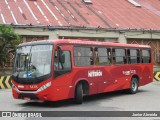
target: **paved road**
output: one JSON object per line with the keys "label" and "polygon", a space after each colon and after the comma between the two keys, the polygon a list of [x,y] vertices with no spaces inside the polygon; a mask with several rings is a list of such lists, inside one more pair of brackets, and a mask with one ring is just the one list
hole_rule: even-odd
{"label": "paved road", "polygon": [[[53,103],[49,103],[38,101],[36,101],[16,100],[12,98],[11,90],[0,90],[0,111],[160,111],[160,84],[155,82],[148,85],[139,88],[139,92],[136,94],[132,95],[123,93],[122,91],[116,92],[108,93],[97,95],[86,97],[85,96],[84,102],[82,105],[78,105],[74,104],[73,100],[62,101]],[[92,120],[100,119],[105,120],[115,120],[119,119],[124,120],[147,120],[160,120],[160,118],[132,118],[95,118],[87,117],[89,118],[84,118],[83,119]],[[64,118],[58,118],[59,119],[65,119],[69,120],[72,118],[68,118],[62,117]],[[30,120],[32,118],[25,118],[26,120]],[[42,120],[46,118],[41,118],[41,120]],[[76,118],[77,119],[81,119],[83,118]],[[53,119],[53,118],[49,118],[49,119]],[[54,118],[54,119],[58,119],[56,118]],[[75,119],[74,117],[73,120]]]}

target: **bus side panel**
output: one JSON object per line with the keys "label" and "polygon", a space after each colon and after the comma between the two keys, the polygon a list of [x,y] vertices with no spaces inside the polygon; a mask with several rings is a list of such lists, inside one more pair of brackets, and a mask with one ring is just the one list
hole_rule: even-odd
{"label": "bus side panel", "polygon": [[[104,92],[108,92],[113,91],[126,89],[130,88],[130,82],[133,75],[138,75],[140,79],[140,86],[147,84],[153,81],[153,77],[152,74],[153,70],[152,65],[115,65],[117,66],[98,67],[97,66],[93,67],[87,67],[89,68],[84,67],[74,68],[71,73],[66,74],[58,77],[53,81],[53,91],[54,97],[52,98],[54,101],[59,100],[71,98],[74,98],[76,84],[81,80],[84,80],[88,82],[89,86],[89,94],[95,94]],[[94,72],[96,71],[101,71],[103,76],[89,75],[89,72]]]}
{"label": "bus side panel", "polygon": [[74,98],[72,97],[73,95],[72,91],[75,89],[72,87],[70,88],[67,84],[66,86],[60,85],[62,86],[54,86],[53,89],[53,94],[52,92],[53,96],[51,99],[53,101],[63,100],[65,99]]}
{"label": "bus side panel", "polygon": [[52,93],[53,94],[52,97],[53,95],[52,100],[54,101],[66,99],[71,98],[73,98],[74,93],[74,89],[75,89],[73,85],[72,84],[73,80],[72,78],[74,77],[74,73],[70,72],[72,73],[68,73],[58,77],[53,80],[53,86],[52,90],[53,88]]}
{"label": "bus side panel", "polygon": [[99,76],[95,77],[91,76],[93,77],[90,76],[89,78],[89,73],[90,71],[94,71],[96,69],[93,67],[80,67],[78,68],[77,66],[75,69],[74,67],[75,75],[73,79],[73,84],[72,82],[73,86],[77,87],[76,86],[79,82],[83,80],[87,82],[89,86],[88,90],[89,88],[89,92],[90,96],[92,94],[97,94],[98,90],[98,80],[100,80],[96,78]]}
{"label": "bus side panel", "polygon": [[89,72],[88,68],[84,68],[80,67],[82,68],[74,68],[71,73],[66,74],[58,77],[53,81],[53,95],[54,93],[52,100],[54,101],[66,99],[70,98],[74,98],[76,86],[79,81],[84,80],[87,82],[88,82],[89,88],[90,95],[91,94],[96,94],[97,92],[98,87],[97,82],[95,78],[88,79],[88,70]]}
{"label": "bus side panel", "polygon": [[139,84],[139,86],[142,86],[147,84],[151,82],[153,82],[153,65],[151,64],[147,64],[145,65],[141,65],[142,69],[140,79],[141,77]]}
{"label": "bus side panel", "polygon": [[[110,66],[106,67],[106,71],[108,71],[108,73],[109,73],[111,77],[107,77],[107,85],[105,89],[106,90],[100,90],[99,88],[99,93],[102,92],[108,92],[113,91],[126,89],[130,88],[130,85],[131,79],[133,75],[137,75],[139,78],[140,83],[138,84],[141,86],[149,83],[153,81],[153,68],[152,64],[141,65],[137,64],[138,65],[132,64],[134,65],[122,65],[124,66],[120,65]],[[99,87],[101,87],[100,85]]]}
{"label": "bus side panel", "polygon": [[109,82],[109,83],[106,88],[105,91],[106,92],[120,90],[129,88],[129,83],[130,75],[128,75],[128,71],[130,70],[130,67],[125,65],[121,66],[122,65],[118,65],[114,66],[108,66],[106,69],[112,78],[113,79],[107,78]]}

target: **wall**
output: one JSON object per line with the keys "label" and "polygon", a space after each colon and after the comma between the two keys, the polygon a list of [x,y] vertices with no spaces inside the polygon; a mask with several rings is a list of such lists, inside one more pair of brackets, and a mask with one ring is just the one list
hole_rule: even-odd
{"label": "wall", "polygon": [[55,30],[57,29],[52,30],[48,30],[48,28],[42,28],[38,27],[40,28],[15,28],[15,32],[23,36],[23,35],[28,36],[49,36],[49,39],[58,39],[59,37],[63,38],[72,37],[76,37],[83,38],[81,37],[88,38],[95,38],[108,39],[106,38],[113,39],[118,39],[119,42],[123,43],[127,43],[127,39],[129,38],[144,39],[160,39],[160,32],[153,32],[148,31],[148,32],[141,31],[137,32],[128,30],[129,31],[124,30],[126,31],[108,30],[102,30],[98,29],[92,30],[68,30],[70,29],[62,30]]}

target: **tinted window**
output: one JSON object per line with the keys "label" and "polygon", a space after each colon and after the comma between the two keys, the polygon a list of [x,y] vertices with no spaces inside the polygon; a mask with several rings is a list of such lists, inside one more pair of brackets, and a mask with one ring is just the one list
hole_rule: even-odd
{"label": "tinted window", "polygon": [[90,47],[74,47],[74,62],[76,66],[88,66],[93,65],[94,61],[93,56],[93,49]]}
{"label": "tinted window", "polygon": [[63,66],[64,70],[71,70],[71,63],[70,52],[68,51],[64,51],[63,53],[65,57],[65,62],[64,60]]}
{"label": "tinted window", "polygon": [[151,57],[150,50],[144,49],[142,51],[142,63],[151,63]]}
{"label": "tinted window", "polygon": [[118,48],[116,49],[112,49],[113,63],[114,64],[126,64],[127,63],[126,52],[125,54],[125,49],[122,49]]}
{"label": "tinted window", "polygon": [[111,53],[111,49],[109,48],[96,48],[95,52],[96,56],[95,54],[96,58],[96,62],[95,60],[96,65],[107,65],[111,64],[111,56],[110,58]]}
{"label": "tinted window", "polygon": [[[70,58],[70,52],[69,51],[63,51],[63,54],[65,59],[64,59],[64,62],[63,63],[59,61],[57,56],[55,56],[55,60],[54,60],[55,62],[54,62],[54,69],[56,71],[56,70],[71,70],[71,58]],[[57,51],[56,51],[57,52]],[[57,54],[57,53],[56,53]]]}
{"label": "tinted window", "polygon": [[70,51],[62,51],[62,55],[61,56],[63,56],[63,60],[62,61],[62,57],[60,58],[61,57],[57,55],[57,51],[55,52],[54,61],[54,68],[55,72],[54,70],[54,76],[55,78],[64,74],[71,72],[72,67],[71,66],[71,58]]}
{"label": "tinted window", "polygon": [[128,62],[129,64],[140,63],[140,51],[137,49],[128,49],[127,52]]}

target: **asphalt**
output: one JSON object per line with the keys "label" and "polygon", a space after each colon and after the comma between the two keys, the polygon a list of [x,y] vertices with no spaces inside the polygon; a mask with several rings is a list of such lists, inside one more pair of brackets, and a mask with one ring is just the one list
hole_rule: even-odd
{"label": "asphalt", "polygon": [[[160,102],[159,98],[160,94],[160,82],[156,81],[154,81],[154,82],[145,86],[140,87],[138,93],[133,95],[127,94],[122,91],[108,93],[90,96],[84,98],[84,104],[80,105],[75,104],[73,100],[67,100],[55,102],[51,102],[33,101],[19,100],[13,99],[12,94],[10,89],[2,90],[0,90],[0,111],[54,111],[63,111],[61,112],[68,111],[94,111],[91,115],[91,116],[97,113],[95,112],[98,111],[160,111]],[[81,120],[79,119],[86,120],[137,120],[160,120],[160,117],[144,117],[129,117],[131,118],[123,117],[49,117],[47,118],[35,118],[33,119],[36,120],[60,120]],[[32,120],[33,118],[11,118],[14,120],[19,120],[23,119],[28,120]],[[0,119],[4,120],[9,118],[0,118]]]}

